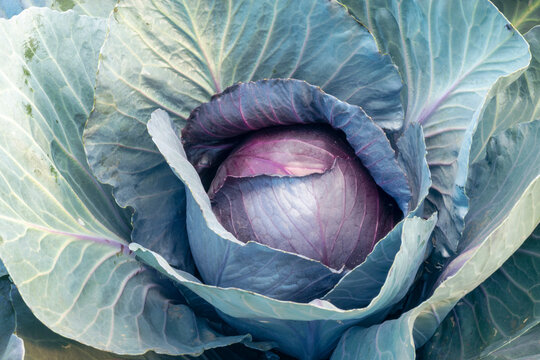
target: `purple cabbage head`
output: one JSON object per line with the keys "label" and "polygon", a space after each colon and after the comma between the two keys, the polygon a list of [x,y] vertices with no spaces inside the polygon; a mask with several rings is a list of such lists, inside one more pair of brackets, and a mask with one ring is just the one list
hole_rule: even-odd
{"label": "purple cabbage head", "polygon": [[401,217],[402,213],[393,198],[379,188],[367,170],[356,156],[353,150],[342,138],[339,133],[329,127],[302,125],[263,129],[253,133],[237,146],[220,165],[208,191],[215,214],[224,227],[243,242],[255,241],[277,249],[295,253],[316,260],[334,269],[352,268],[364,261],[376,243],[390,231]]}

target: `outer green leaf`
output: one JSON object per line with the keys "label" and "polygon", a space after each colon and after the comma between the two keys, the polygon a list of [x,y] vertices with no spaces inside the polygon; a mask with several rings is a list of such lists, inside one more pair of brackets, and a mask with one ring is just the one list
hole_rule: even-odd
{"label": "outer green leaf", "polygon": [[331,360],[352,360],[362,358],[373,360],[400,360],[415,359],[415,350],[411,335],[412,317],[408,312],[398,319],[385,321],[380,324],[368,328],[358,327],[351,327],[342,337],[331,357]]}
{"label": "outer green leaf", "polygon": [[[406,292],[415,274],[423,259],[427,241],[436,221],[435,217],[425,220],[413,217],[403,220],[403,229],[408,229],[400,233],[401,245],[392,264],[386,269],[388,275],[381,279],[383,283],[376,295],[365,307],[348,310],[341,309],[326,300],[314,300],[309,303],[298,303],[273,299],[253,292],[234,288],[224,288],[202,284],[191,275],[173,268],[160,255],[146,249],[138,244],[133,243],[129,246],[142,260],[195,293],[218,309],[226,320],[241,331],[248,331],[258,337],[275,341],[281,350],[291,355],[304,359],[315,359],[324,358],[333,347],[341,334],[352,324],[364,321],[375,321]],[[173,129],[170,120],[164,111],[159,110],[154,113],[148,125],[149,131],[160,150],[189,190],[187,197],[188,227],[214,233],[214,238],[222,237],[219,241],[232,243],[229,247],[231,253],[240,252],[232,245],[252,249],[254,243],[241,244],[219,224],[212,211],[208,197],[194,168],[187,160],[181,143]],[[276,258],[287,255],[277,250],[269,249]],[[208,244],[208,253],[214,252],[214,247]]]}
{"label": "outer green leaf", "polygon": [[206,348],[226,345],[239,341],[245,337],[219,338],[204,320],[197,319],[188,307],[181,304],[182,298],[168,282],[163,282],[153,271],[142,266],[127,250],[127,241],[117,234],[127,233],[123,216],[115,216],[116,206],[107,193],[90,175],[83,161],[81,130],[93,100],[93,77],[106,25],[104,20],[37,8],[31,9],[12,19],[0,21],[0,32],[4,40],[0,45],[0,175],[0,256],[25,301],[39,319],[57,333],[95,347],[124,354],[139,354],[151,350],[164,353],[200,353]]}
{"label": "outer green leaf", "polygon": [[0,258],[0,277],[2,277],[8,275],[7,269],[5,267],[3,263]]}
{"label": "outer green leaf", "polygon": [[532,55],[531,63],[525,72],[517,80],[514,75],[507,78],[501,78],[490,91],[484,107],[480,116],[480,120],[473,139],[470,156],[470,163],[476,162],[485,157],[485,148],[490,137],[499,133],[517,123],[528,122],[540,119],[540,26],[532,29],[525,35],[525,39],[529,42]]}
{"label": "outer green leaf", "polygon": [[0,357],[3,360],[21,360],[25,359],[28,360],[28,357],[26,357],[24,345],[23,341],[15,335],[11,335],[6,349],[2,357]]}
{"label": "outer green leaf", "polygon": [[332,360],[355,358],[370,354],[370,359],[402,360],[415,359],[415,346],[422,346],[426,340],[430,338],[441,321],[457,302],[461,298],[482,282],[500,266],[500,262],[505,260],[504,254],[513,252],[516,246],[523,242],[534,225],[530,218],[540,216],[535,206],[540,200],[540,176],[528,187],[523,196],[510,212],[509,216],[499,225],[475,251],[469,262],[465,263],[454,275],[446,280],[436,289],[431,297],[417,307],[403,314],[399,319],[386,321],[381,324],[367,328],[353,327],[344,335],[332,357]]}
{"label": "outer green leaf", "polygon": [[538,325],[526,333],[503,347],[496,351],[486,358],[490,360],[533,360],[540,352],[540,342],[537,340],[540,339],[540,325]]}
{"label": "outer green leaf", "polygon": [[[210,100],[211,96],[236,83],[267,78],[297,78],[322,87],[327,92],[352,104],[361,105],[379,124],[398,129],[402,124],[402,111],[399,96],[401,82],[394,66],[388,57],[380,54],[370,33],[348,15],[345,9],[335,1],[285,0],[249,0],[157,1],[127,0],[121,2],[110,23],[110,35],[104,46],[98,79],[96,105],[86,129],[86,147],[90,164],[100,180],[115,187],[115,196],[123,206],[131,205],[135,208],[133,240],[164,255],[171,264],[189,271],[189,258],[182,259],[183,255],[188,254],[185,230],[185,198],[182,184],[172,173],[147,134],[145,126],[152,111],[158,108],[166,109],[181,127],[192,110]],[[155,213],[161,214],[157,223]]]}
{"label": "outer green leaf", "polygon": [[[333,359],[339,359],[364,353],[373,354],[373,359],[415,359],[414,345],[421,346],[431,337],[442,320],[460,299],[479,285],[500,267],[523,243],[540,221],[540,209],[537,205],[540,201],[540,174],[519,174],[514,168],[520,163],[521,153],[539,155],[538,147],[540,132],[540,120],[532,123],[522,124],[498,136],[507,139],[508,153],[497,147],[488,150],[486,164],[491,166],[485,170],[489,174],[482,178],[484,186],[479,183],[472,189],[486,189],[481,198],[471,197],[472,206],[476,206],[475,201],[483,201],[488,198],[493,199],[492,206],[503,208],[494,221],[490,221],[491,213],[479,213],[467,222],[465,234],[475,237],[466,241],[475,245],[459,256],[448,266],[432,296],[417,307],[403,314],[399,319],[386,321],[382,324],[366,328],[354,328],[347,332],[334,354]],[[512,181],[496,182],[498,186],[488,186],[490,182],[500,179],[505,179],[510,173]],[[468,227],[475,227],[476,224],[484,224],[481,232],[468,232]],[[519,196],[507,198],[498,195],[508,193],[514,194],[515,190]],[[500,159],[492,160],[502,152],[505,156]],[[511,136],[519,132],[522,136]]]}
{"label": "outer green leaf", "polygon": [[[456,277],[455,273],[462,273],[464,268],[471,268],[469,275],[474,274],[475,279],[485,279],[505,262],[520,246],[540,221],[540,212],[537,206],[540,188],[539,182],[540,178],[540,120],[529,123],[519,124],[492,138],[489,143],[485,160],[475,164],[471,170],[471,179],[466,186],[471,197],[471,209],[466,219],[466,225],[462,242],[467,247],[461,250],[461,254],[448,264],[440,278],[439,282]],[[531,209],[521,208],[521,218],[514,217],[513,228],[505,229],[511,233],[504,238],[497,239],[498,243],[492,245],[490,239],[496,238],[497,234],[502,231],[503,225],[509,223],[518,206],[532,200]],[[431,330],[415,328],[426,336],[426,341],[431,335]],[[490,253],[477,257],[486,246],[491,246]],[[439,312],[437,323],[447,314]],[[470,279],[467,284],[461,285],[469,289]],[[487,205],[494,209],[483,208]],[[443,284],[438,288],[445,288]]]}
{"label": "outer green leaf", "polygon": [[500,11],[504,14],[516,29],[523,33],[527,32],[533,27],[540,24],[540,0],[492,0],[493,4],[498,7]]}
{"label": "outer green leaf", "polygon": [[404,227],[409,230],[407,234],[403,233],[403,243],[377,296],[363,308],[350,310],[339,309],[328,301],[316,300],[308,304],[276,300],[251,292],[234,288],[220,288],[202,284],[188,274],[174,269],[159,255],[132,243],[129,247],[147,263],[194,292],[210,303],[223,313],[224,319],[241,331],[247,331],[259,338],[270,339],[276,342],[280,350],[301,359],[323,359],[335,345],[343,332],[353,324],[365,321],[372,323],[380,320],[381,315],[403,295],[410,283],[423,258],[423,252],[431,230],[434,226],[436,218],[431,218],[428,222],[418,218],[405,219]]}
{"label": "outer green leaf", "polygon": [[[525,35],[530,44],[533,59],[528,70],[516,80],[511,78],[500,79],[490,93],[491,98],[482,112],[477,132],[474,137],[470,160],[476,162],[470,173],[471,180],[467,191],[472,194],[470,211],[466,218],[471,225],[466,229],[464,241],[460,244],[462,250],[466,247],[472,248],[474,239],[479,240],[478,234],[491,227],[493,222],[497,223],[520,194],[528,181],[540,173],[539,152],[538,145],[539,135],[533,136],[534,130],[529,131],[528,141],[516,147],[516,139],[522,139],[527,128],[531,129],[532,125],[516,128],[523,130],[501,132],[513,124],[521,122],[529,122],[538,118],[539,60],[540,59],[538,37],[540,33],[538,26]],[[470,320],[466,316],[451,326],[450,319],[444,323],[445,328],[439,329],[439,337],[450,337],[456,334],[449,331],[455,327],[471,330],[473,334],[463,335],[468,339],[463,346],[464,358],[476,349],[467,349],[466,345],[474,335],[475,326],[471,327],[461,324]],[[486,335],[486,331],[482,331],[479,339],[484,339],[486,343],[482,345],[482,341],[478,340],[478,352],[488,345],[501,333]],[[505,176],[491,176],[492,169],[514,166]],[[468,304],[476,304],[470,300],[454,310],[454,316],[467,313]],[[461,259],[448,266],[451,273],[468,259],[465,254]],[[479,289],[468,296],[480,301],[484,293]],[[490,155],[487,161],[478,161],[478,157],[485,157],[486,148]],[[459,342],[454,342],[448,346],[448,351],[458,351],[451,346],[459,346]],[[529,302],[522,300],[530,308],[520,309],[526,312],[533,309]],[[494,139],[488,140],[490,134],[500,134]],[[519,321],[520,326],[530,326],[530,322],[526,324]],[[519,296],[519,290],[510,296],[513,297]],[[513,189],[508,191],[508,184],[512,184]],[[480,321],[479,326],[485,326],[484,321]],[[502,297],[508,293],[499,291]],[[426,352],[436,351],[428,347]],[[515,309],[516,316],[522,315]],[[486,302],[480,302],[477,306],[481,306]],[[482,287],[489,286],[487,281]],[[512,332],[507,332],[508,336],[512,336]],[[491,331],[495,326],[490,324]],[[508,299],[504,303],[512,303]],[[479,313],[479,309],[472,308]],[[501,191],[495,192],[500,187]],[[446,350],[441,349],[441,354]]]}
{"label": "outer green leaf", "polygon": [[0,0],[0,17],[10,18],[15,15],[19,14],[23,10],[32,6],[43,7],[50,7],[50,8],[62,11],[73,10],[79,14],[101,17],[107,17],[117,2],[117,0]]}
{"label": "outer green leaf", "polygon": [[[41,169],[30,166],[45,154],[33,154],[20,144],[14,144],[11,156],[2,158],[4,165],[27,152],[23,158],[29,165],[29,171],[38,179],[42,176],[51,176],[55,179],[63,176],[75,192],[85,203],[98,221],[120,236],[129,236],[129,214],[118,207],[112,196],[110,187],[101,185],[90,172],[81,140],[83,125],[89,115],[93,102],[97,54],[105,37],[105,20],[86,20],[77,23],[73,20],[74,28],[56,28],[47,15],[55,13],[45,8],[31,10],[33,15],[22,16],[10,21],[0,21],[0,36],[6,40],[0,44],[0,117],[4,131],[0,143],[6,152],[10,133],[22,134],[24,128],[34,137],[37,146],[45,151],[54,164]],[[13,203],[17,189],[3,188],[8,195],[2,199]],[[9,173],[17,174],[18,166],[3,173],[6,182]],[[72,14],[70,19],[77,18]],[[28,192],[27,197],[33,196]],[[2,215],[8,214],[3,210]]]}
{"label": "outer green leaf", "polygon": [[6,357],[4,355],[7,350],[12,335],[15,329],[15,318],[13,308],[10,299],[9,295],[11,287],[11,282],[7,276],[2,276],[0,279],[0,359],[5,359]]}
{"label": "outer green leaf", "polygon": [[470,196],[471,206],[466,218],[466,227],[463,238],[460,244],[460,252],[464,252],[478,244],[503,218],[516,201],[520,198],[528,183],[540,174],[540,120],[529,123],[519,124],[494,137],[488,141],[486,159],[473,165],[470,170],[470,176],[467,186],[467,192]]}
{"label": "outer green leaf", "polygon": [[507,21],[488,0],[420,0],[416,1],[380,0],[344,0],[344,4],[372,31],[382,49],[390,54],[400,70],[405,84],[402,97],[406,106],[405,124],[419,122],[423,127],[428,152],[427,157],[433,181],[427,205],[439,212],[439,222],[435,240],[438,248],[442,253],[455,251],[464,225],[463,221],[467,208],[466,198],[463,192],[466,180],[470,139],[476,126],[477,114],[489,89],[499,77],[512,73],[528,64],[530,57],[527,44],[518,32],[506,29]]}
{"label": "outer green leaf", "polygon": [[[17,320],[17,326],[16,330],[17,334],[24,342],[25,356],[25,360],[142,360],[185,360],[194,359],[192,356],[170,356],[157,354],[152,351],[140,356],[123,356],[98,350],[69,339],[63,337],[53,332],[40,322],[35,317],[22,300],[14,286],[11,293]],[[249,350],[243,345],[235,345],[225,348],[213,349],[206,351],[196,359],[205,360],[255,360],[264,357],[263,353]],[[11,357],[4,360],[14,360]]]}
{"label": "outer green leaf", "polygon": [[25,9],[31,6],[45,6],[50,5],[51,0],[0,0],[0,18],[10,18],[18,14]]}
{"label": "outer green leaf", "polygon": [[[399,224],[388,234],[386,238],[380,241],[364,262],[344,277],[324,298],[342,309],[352,309],[368,306],[374,299],[384,303],[386,307],[390,307],[403,298],[413,282],[417,271],[424,258],[427,246],[427,240],[433,229],[428,226],[423,228],[422,220],[409,215],[406,220]],[[392,278],[389,273],[390,269],[403,275],[395,281],[400,281],[392,286],[392,292],[386,292],[385,281]],[[417,247],[408,251],[404,248],[416,243]],[[436,215],[429,220],[436,221]]]}
{"label": "outer green leaf", "polygon": [[[51,3],[51,8],[63,11],[72,10],[79,14],[100,17],[107,17],[113,9],[116,4],[117,4],[118,0],[52,0],[52,5]],[[51,0],[47,0],[50,2]]]}
{"label": "outer green leaf", "polygon": [[[540,281],[540,226],[529,238],[500,269],[473,291],[459,301],[442,323],[433,337],[420,351],[421,358],[428,359],[473,359],[484,358],[506,344],[513,342],[528,330],[540,324],[540,292],[538,288]],[[516,358],[520,356],[516,352]]]}

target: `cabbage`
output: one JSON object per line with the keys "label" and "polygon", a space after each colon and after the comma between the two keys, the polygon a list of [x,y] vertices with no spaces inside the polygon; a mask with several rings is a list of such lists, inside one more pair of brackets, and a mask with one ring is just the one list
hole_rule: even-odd
{"label": "cabbage", "polygon": [[401,218],[396,202],[380,189],[349,146],[330,130],[306,127],[285,127],[256,132],[231,152],[219,167],[209,189],[209,195],[214,213],[222,225],[238,239],[243,242],[254,241],[279,249],[308,257],[334,269],[346,268],[351,269],[363,262],[378,241],[388,233]]}
{"label": "cabbage", "polygon": [[342,1],[270,0],[191,1],[168,0],[30,1],[0,2],[0,31],[0,191],[0,353],[4,358],[115,359],[126,354],[141,360],[201,355],[210,359],[248,359],[286,357],[305,359],[521,358],[538,356],[539,251],[538,247],[540,151],[539,144],[540,33],[537,2],[472,0],[346,0]]}

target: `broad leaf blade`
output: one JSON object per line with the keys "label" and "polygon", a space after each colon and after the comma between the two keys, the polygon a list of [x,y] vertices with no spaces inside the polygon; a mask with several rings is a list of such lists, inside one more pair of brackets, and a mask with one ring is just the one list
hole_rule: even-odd
{"label": "broad leaf blade", "polygon": [[[471,199],[471,210],[466,219],[466,226],[462,243],[466,246],[457,257],[448,264],[439,279],[435,292],[443,293],[453,289],[443,284],[453,283],[456,291],[461,287],[469,290],[463,292],[463,296],[478,285],[506,261],[521,245],[534,229],[540,221],[540,214],[536,204],[540,195],[540,163],[537,159],[540,155],[539,147],[540,141],[540,120],[529,123],[519,124],[492,138],[485,159],[475,164],[471,172],[471,180],[467,186]],[[427,327],[417,326],[417,342],[421,343],[430,337],[432,331],[452,307],[442,306],[442,311],[434,310],[432,314],[426,313],[424,323]],[[457,274],[465,275],[467,271],[474,276],[475,282],[461,278]],[[487,211],[476,211],[488,204],[492,207]],[[452,298],[451,294],[447,293],[448,299]]]}
{"label": "broad leaf blade", "polygon": [[[408,234],[403,236],[403,244],[396,255],[396,259],[388,271],[379,292],[366,307],[347,310],[340,309],[328,301],[316,300],[308,304],[276,300],[248,291],[232,288],[222,288],[205,285],[193,280],[186,274],[176,270],[169,266],[160,255],[151,252],[136,244],[129,245],[141,259],[167,276],[193,291],[216,307],[221,312],[224,319],[240,331],[249,332],[257,337],[275,341],[279,349],[295,357],[319,359],[325,358],[334,347],[342,333],[351,325],[368,321],[371,323],[379,321],[386,310],[398,300],[410,286],[411,274],[415,273],[422,260],[425,247],[430,231],[434,226],[436,218],[432,218],[427,221],[417,218],[405,220],[404,228],[408,229]],[[351,298],[346,298],[345,301],[350,302]]]}
{"label": "broad leaf blade", "polygon": [[25,301],[39,319],[55,332],[94,347],[123,354],[140,354],[150,350],[163,353],[179,354],[186,353],[197,354],[208,348],[239,342],[246,337],[219,337],[203,319],[197,319],[189,308],[181,303],[182,298],[172,285],[138,262],[127,249],[128,242],[118,234],[129,233],[123,217],[113,215],[118,210],[110,195],[97,183],[85,166],[81,130],[93,100],[93,78],[106,25],[104,20],[77,15],[72,12],[62,13],[35,7],[10,20],[0,20],[0,30],[6,40],[0,44],[0,126],[3,130],[0,136],[0,256]]}
{"label": "broad leaf blade", "polygon": [[409,210],[413,212],[416,216],[423,213],[423,204],[432,183],[429,169],[426,158],[426,145],[424,139],[424,134],[422,128],[419,124],[413,124],[404,130],[402,135],[397,141],[398,162],[405,171],[408,179],[411,190],[412,196],[409,206]]}
{"label": "broad leaf blade", "polygon": [[4,353],[1,359],[4,360],[28,360],[28,357],[26,355],[24,344],[22,339],[15,335],[11,335],[8,344]]}
{"label": "broad leaf blade", "polygon": [[[389,258],[384,271],[388,274],[381,277],[383,283],[375,297],[365,307],[346,310],[338,308],[327,300],[316,300],[306,303],[278,300],[250,291],[242,290],[235,287],[225,288],[203,284],[189,274],[172,268],[160,255],[146,249],[138,244],[131,244],[130,248],[145,262],[195,293],[214,306],[222,313],[225,320],[241,331],[249,331],[257,336],[275,341],[281,350],[300,358],[323,358],[337,341],[340,334],[352,324],[364,321],[373,321],[377,318],[404,295],[423,258],[427,240],[435,223],[436,217],[430,219],[410,218],[404,219],[403,228],[407,229],[407,234],[401,232],[401,226],[396,231],[397,237],[401,239],[401,245],[393,263]],[[210,260],[218,255],[225,259],[243,251],[256,255],[255,243],[240,244],[230,233],[224,231],[212,212],[209,199],[193,166],[188,162],[180,140],[175,132],[166,112],[159,110],[154,112],[148,126],[150,134],[178,177],[182,179],[188,190],[188,229],[194,229],[193,236],[196,241],[205,232],[209,234],[205,239],[206,245],[219,242],[228,245],[228,251],[214,251],[214,246],[208,246],[206,253]],[[267,249],[270,261],[290,256],[290,261],[295,261],[296,256],[272,249]],[[256,269],[257,279],[262,272],[268,273],[267,267],[275,269],[273,265],[265,266],[260,269],[250,266]],[[307,273],[301,277],[293,271],[289,276],[300,281],[313,274]],[[249,257],[244,257],[243,265],[247,264]],[[343,302],[349,303],[358,299],[347,299]],[[319,339],[315,344],[312,339]]]}
{"label": "broad leaf blade", "polygon": [[524,36],[529,43],[532,56],[531,62],[527,70],[516,79],[514,75],[507,78],[501,78],[490,91],[484,107],[480,116],[480,120],[472,141],[470,157],[470,163],[474,163],[484,158],[487,144],[490,137],[500,133],[515,124],[523,122],[528,122],[540,119],[540,26],[532,29]]}
{"label": "broad leaf blade", "polygon": [[346,332],[342,337],[331,357],[331,360],[351,360],[360,358],[364,358],[374,360],[410,360],[415,359],[415,352],[414,343],[411,334],[412,320],[408,313],[398,319],[385,321],[379,325],[376,325],[368,328],[358,327],[353,327]]}
{"label": "broad leaf blade", "polygon": [[[366,307],[371,303],[378,304],[382,309],[390,307],[403,298],[415,279],[415,275],[424,259],[429,237],[436,221],[435,215],[429,219],[428,225],[422,220],[413,216],[408,217],[393,230],[374,249],[363,264],[354,269],[344,277],[332,291],[325,295],[324,299],[343,309],[350,309]],[[395,283],[391,286],[384,283],[391,278]],[[390,271],[401,274],[399,278],[392,279],[394,275]],[[380,286],[375,286],[378,281]]]}
{"label": "broad leaf blade", "polygon": [[5,267],[3,263],[0,258],[0,277],[2,277],[8,275],[7,269]]}
{"label": "broad leaf blade", "polygon": [[369,0],[363,1],[345,0],[344,4],[372,31],[382,49],[390,54],[400,70],[405,86],[402,95],[406,107],[405,124],[418,122],[423,125],[428,153],[427,158],[431,171],[433,184],[428,199],[428,210],[433,209],[439,211],[439,222],[436,233],[437,248],[442,254],[455,253],[464,224],[463,220],[467,209],[467,200],[463,192],[466,180],[470,139],[476,126],[477,114],[489,89],[499,77],[507,75],[527,66],[530,58],[527,44],[518,32],[506,29],[507,21],[488,0],[423,0],[419,1]]}
{"label": "broad leaf blade", "polygon": [[[93,102],[97,54],[105,36],[105,21],[95,19],[73,24],[73,28],[56,28],[46,15],[55,13],[45,8],[34,8],[31,15],[19,17],[8,22],[2,21],[0,32],[5,41],[0,45],[0,82],[3,128],[22,136],[25,131],[42,133],[33,140],[31,135],[25,142],[33,142],[44,151],[54,164],[41,168],[27,169],[37,178],[51,176],[55,179],[63,175],[70,186],[85,203],[99,222],[119,236],[130,236],[129,212],[118,207],[112,196],[110,187],[101,185],[90,172],[81,140],[83,125],[91,110]],[[17,153],[5,158],[7,162],[27,151],[27,147],[14,143]],[[31,165],[45,154],[29,152],[25,159]],[[10,134],[5,130],[3,144],[8,144]],[[17,166],[4,174],[19,172]],[[8,201],[15,195],[9,195],[3,198]],[[91,40],[86,34],[92,34]],[[77,41],[71,41],[75,36]]]}
{"label": "broad leaf blade", "polygon": [[99,17],[107,17],[113,9],[116,4],[117,4],[118,0],[49,0],[49,2],[52,1],[51,8],[62,11],[72,10],[79,14],[92,16]]}
{"label": "broad leaf blade", "polygon": [[490,139],[487,148],[486,160],[475,163],[470,170],[470,176],[467,186],[467,192],[470,196],[471,206],[466,218],[466,226],[463,239],[460,244],[460,252],[465,251],[479,244],[485,237],[503,218],[516,201],[520,198],[528,183],[540,174],[540,119],[531,123],[519,124]]}
{"label": "broad leaf blade", "polygon": [[[399,128],[402,124],[402,111],[399,96],[401,81],[389,57],[380,55],[370,34],[347,14],[346,10],[335,1],[323,2],[282,0],[276,1],[242,0],[220,1],[209,0],[190,2],[160,0],[156,1],[128,0],[120,3],[110,22],[110,36],[103,49],[97,84],[96,106],[86,128],[86,148],[91,166],[100,180],[116,187],[115,195],[121,205],[135,207],[133,240],[164,255],[171,264],[190,271],[189,258],[181,258],[188,254],[184,220],[185,202],[183,186],[169,169],[147,134],[145,125],[153,111],[159,108],[167,110],[180,128],[194,108],[210,100],[211,96],[236,83],[267,78],[300,78],[350,103],[360,105],[380,123],[392,128]],[[160,222],[155,222],[155,213],[160,213]]]}
{"label": "broad leaf blade", "polygon": [[[53,332],[40,322],[32,313],[22,300],[15,287],[12,287],[11,296],[14,306],[17,322],[16,333],[24,343],[25,356],[24,359],[29,360],[72,360],[76,359],[93,360],[189,360],[194,358],[190,356],[171,356],[158,354],[151,352],[138,356],[124,356],[99,350],[63,337]],[[265,353],[248,350],[244,345],[234,345],[230,347],[208,350],[196,358],[202,360],[243,360],[241,359],[251,360],[262,359]],[[9,357],[4,360],[15,360]]]}
{"label": "broad leaf blade", "polygon": [[534,359],[540,352],[540,342],[537,340],[540,339],[540,325],[537,325],[526,333],[488,356],[485,360],[527,360]]}
{"label": "broad leaf blade", "polygon": [[11,287],[11,282],[7,276],[0,276],[0,359],[8,359],[5,354],[8,349],[11,338],[15,329],[15,316],[9,295]]}
{"label": "broad leaf blade", "polygon": [[540,279],[540,226],[535,231],[511,258],[507,260],[501,268],[477,288],[460,300],[441,324],[434,336],[420,351],[421,358],[430,359],[476,359],[488,356],[506,344],[514,341],[527,331],[540,323],[540,295],[537,290]]}
{"label": "broad leaf blade", "polygon": [[18,14],[29,7],[49,7],[56,10],[62,11],[73,10],[79,14],[100,17],[107,17],[117,2],[117,0],[0,0],[0,18],[10,18]]}
{"label": "broad leaf blade", "polygon": [[41,7],[50,5],[52,0],[0,0],[0,18],[10,18],[18,14],[28,7],[35,6]]}
{"label": "broad leaf blade", "polygon": [[540,0],[492,0],[493,4],[505,15],[515,28],[522,33],[529,31],[533,27],[540,24]]}
{"label": "broad leaf blade", "polygon": [[[496,187],[487,186],[491,183],[512,173],[516,165],[520,165],[520,151],[510,150],[505,156],[505,160],[500,162],[483,160],[487,166],[489,175],[482,178],[484,184],[477,183],[473,190],[484,190],[484,198],[497,199],[497,193],[517,193],[516,198],[507,199],[503,197],[498,198],[500,202],[492,205],[503,209],[494,222],[490,222],[490,213],[481,213],[470,219],[467,226],[474,227],[476,223],[485,225],[481,232],[464,232],[473,238],[466,242],[476,245],[450,263],[430,298],[415,308],[403,314],[399,319],[386,321],[368,328],[352,328],[338,345],[334,359],[355,355],[359,356],[363,353],[373,354],[373,359],[415,359],[414,343],[418,348],[429,340],[445,317],[460,299],[484,281],[500,267],[524,242],[540,221],[540,210],[537,205],[540,200],[540,173],[520,174],[519,181],[506,181]],[[520,148],[524,154],[538,155],[540,120],[532,123],[521,124],[502,133],[497,137],[506,137],[509,148]],[[507,136],[518,131],[522,136]],[[473,207],[477,199],[473,196],[471,201]],[[498,153],[495,148],[491,155]],[[342,349],[346,349],[350,353],[345,353]]]}
{"label": "broad leaf blade", "polygon": [[[331,360],[350,359],[370,354],[370,359],[411,360],[415,359],[415,346],[421,346],[431,337],[442,320],[457,302],[461,298],[486,279],[488,275],[497,270],[502,254],[514,251],[513,247],[508,243],[512,240],[512,245],[521,244],[534,226],[531,220],[531,216],[538,218],[540,214],[534,212],[534,206],[540,199],[540,176],[530,185],[509,215],[494,232],[490,234],[467,263],[451,277],[441,284],[430,298],[415,308],[405,313],[398,319],[385,321],[381,324],[367,328],[353,327],[346,333],[336,348]],[[471,273],[483,275],[477,276],[471,281]]]}

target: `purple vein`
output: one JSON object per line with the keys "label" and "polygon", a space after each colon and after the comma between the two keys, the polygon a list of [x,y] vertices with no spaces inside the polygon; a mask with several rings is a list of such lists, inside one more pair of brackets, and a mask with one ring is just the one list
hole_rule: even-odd
{"label": "purple vein", "polygon": [[39,230],[53,234],[66,236],[74,238],[78,240],[89,241],[99,244],[101,244],[117,248],[123,253],[127,255],[131,254],[127,244],[103,237],[96,236],[84,234],[80,234],[64,231],[52,229],[40,225],[34,224],[28,224],[28,226],[33,228]]}

